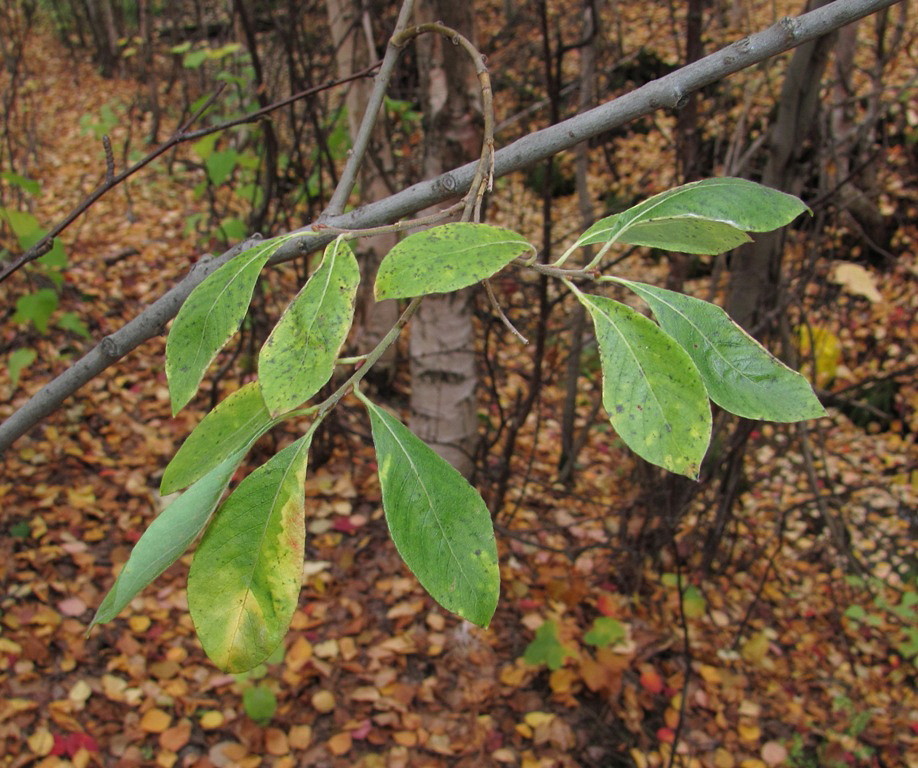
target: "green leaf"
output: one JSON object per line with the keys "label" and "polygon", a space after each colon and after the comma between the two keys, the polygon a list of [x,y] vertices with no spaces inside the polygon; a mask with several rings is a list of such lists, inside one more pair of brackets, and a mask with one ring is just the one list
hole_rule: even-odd
{"label": "green leaf", "polygon": [[683,597],[682,610],[687,618],[699,618],[705,615],[707,608],[707,603],[705,598],[701,591],[693,585],[690,585],[684,589]]}
{"label": "green leaf", "polygon": [[230,149],[211,152],[206,158],[205,165],[210,181],[214,186],[218,186],[228,179],[232,173],[236,165],[237,159],[237,151]]}
{"label": "green leaf", "polygon": [[517,257],[535,249],[525,238],[513,231],[484,224],[466,223],[450,223],[409,235],[388,252],[380,264],[375,285],[375,295],[378,300],[389,298],[407,298],[434,293],[448,293],[474,284],[493,275]]}
{"label": "green leaf", "polygon": [[275,695],[272,690],[265,685],[262,684],[247,688],[243,691],[243,704],[246,714],[259,725],[264,725],[269,722],[276,712],[278,703]]}
{"label": "green leaf", "polygon": [[193,623],[206,653],[220,669],[237,673],[251,669],[268,658],[283,639],[296,607],[301,584],[305,541],[304,486],[309,446],[312,436],[310,431],[246,477],[221,506],[195,552],[188,578],[188,603]]}
{"label": "green leaf", "polygon": [[[795,197],[744,179],[725,177],[694,182],[662,192],[625,211],[598,221],[578,238],[577,245],[618,242],[679,250],[694,253],[719,253],[743,242],[740,238],[744,232],[767,232],[787,224],[808,208]],[[699,228],[699,220],[727,225],[733,232],[723,227]],[[665,222],[651,227],[648,222]]]}
{"label": "green leaf", "polygon": [[759,419],[777,422],[793,422],[824,416],[825,412],[805,377],[781,363],[739,326],[717,305],[647,284],[615,279],[642,297],[650,306],[662,328],[682,346],[695,363],[711,399],[725,410],[750,419]]}
{"label": "green leaf", "polygon": [[624,625],[616,619],[608,617],[600,617],[595,620],[592,629],[584,635],[584,642],[591,645],[601,647],[608,647],[616,645],[625,639],[626,635],[626,630]]}
{"label": "green leaf", "polygon": [[864,621],[867,615],[865,609],[861,606],[857,604],[853,604],[846,609],[843,615],[850,619],[858,621]]}
{"label": "green leaf", "polygon": [[30,348],[20,348],[11,352],[8,359],[8,369],[11,386],[15,389],[18,385],[20,376],[23,370],[33,363],[37,356],[36,350]]}
{"label": "green leaf", "polygon": [[627,229],[622,239],[628,244],[652,247],[672,251],[695,254],[715,254],[722,253],[752,240],[745,232],[726,223],[694,217],[684,216],[658,219],[642,222]]}
{"label": "green leaf", "polygon": [[205,526],[242,458],[242,454],[238,453],[226,459],[165,508],[149,526],[134,547],[128,560],[94,616],[90,626],[111,621],[144,588],[180,557]]}
{"label": "green leaf", "polygon": [[165,495],[190,485],[209,472],[231,455],[247,452],[250,446],[274,424],[265,405],[257,382],[251,382],[230,395],[209,412],[186,439],[165,470],[161,482],[161,493]]}
{"label": "green leaf", "polygon": [[89,338],[90,334],[88,329],[84,322],[79,317],[75,312],[65,312],[57,319],[56,324],[59,328],[73,332],[85,338]]}
{"label": "green leaf", "polygon": [[478,492],[450,465],[392,416],[357,392],[369,412],[377,459],[383,505],[391,537],[401,557],[423,586],[441,606],[480,626],[487,626],[496,608],[499,594],[499,574],[496,544],[490,515]]}
{"label": "green leaf", "polygon": [[238,329],[246,313],[260,271],[269,258],[289,237],[279,237],[260,243],[235,257],[215,271],[193,290],[177,314],[168,337],[166,347],[166,371],[174,414],[181,410],[195,394],[206,370],[219,351]]}
{"label": "green leaf", "polygon": [[44,288],[22,296],[16,301],[16,310],[12,318],[13,322],[20,323],[31,322],[41,334],[47,333],[49,318],[58,306],[58,296],[52,289]]}
{"label": "green leaf", "polygon": [[0,213],[6,220],[8,224],[19,241],[21,247],[25,249],[30,247],[33,243],[38,241],[45,233],[35,217],[29,213],[7,208],[0,208]]}
{"label": "green leaf", "polygon": [[213,133],[203,137],[199,140],[191,145],[192,150],[201,160],[206,161],[214,151],[219,137],[218,133]]}
{"label": "green leaf", "polygon": [[347,337],[354,316],[354,302],[360,277],[357,261],[351,249],[343,239],[337,239],[327,246],[321,265],[290,304],[268,338],[260,353],[258,368],[262,391],[269,410],[275,415],[296,407],[314,395],[331,377],[338,354]]}
{"label": "green leaf", "polygon": [[40,193],[40,184],[36,181],[32,180],[10,171],[0,172],[0,178],[18,187],[31,196],[36,198]]}
{"label": "green leaf", "polygon": [[28,522],[24,521],[20,521],[9,526],[8,533],[15,538],[29,538],[31,535],[31,528]]}
{"label": "green leaf", "polygon": [[192,51],[186,53],[183,58],[183,67],[187,69],[197,69],[207,58],[207,49]]}
{"label": "green leaf", "polygon": [[[68,262],[67,255],[60,238],[54,238],[51,249],[37,260],[37,262],[49,267],[62,268],[66,267]],[[41,237],[44,237],[44,232],[41,232]],[[36,238],[36,241],[41,238]]]}
{"label": "green leaf", "polygon": [[596,330],[603,374],[603,404],[617,433],[630,448],[648,461],[676,473],[696,478],[711,436],[711,414],[706,391],[696,367],[685,351],[652,321],[622,304],[607,298],[578,293],[578,297],[590,313]]}
{"label": "green leaf", "polygon": [[898,651],[902,654],[904,658],[909,659],[918,655],[918,628],[912,627],[904,627],[904,632],[907,638],[907,640],[896,645]]}
{"label": "green leaf", "polygon": [[246,224],[242,220],[232,217],[225,217],[220,224],[219,231],[223,239],[227,242],[240,240],[244,239],[248,231]]}
{"label": "green leaf", "polygon": [[553,621],[546,621],[536,630],[534,639],[528,644],[524,652],[523,658],[526,663],[535,666],[545,664],[550,670],[557,670],[563,665],[565,658],[575,656],[559,640],[557,624]]}

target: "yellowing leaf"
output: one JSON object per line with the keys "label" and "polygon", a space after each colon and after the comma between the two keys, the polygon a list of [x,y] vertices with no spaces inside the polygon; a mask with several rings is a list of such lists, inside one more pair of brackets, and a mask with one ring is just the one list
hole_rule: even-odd
{"label": "yellowing leaf", "polygon": [[305,544],[304,485],[311,431],[250,474],[221,506],[203,537],[194,557],[188,578],[188,602],[193,622],[204,649],[217,666],[227,671],[244,672],[264,661],[282,641],[295,610],[301,584]]}

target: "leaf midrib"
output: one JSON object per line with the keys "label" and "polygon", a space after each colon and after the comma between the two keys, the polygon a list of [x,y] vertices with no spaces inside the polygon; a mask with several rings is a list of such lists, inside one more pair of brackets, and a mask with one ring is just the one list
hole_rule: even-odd
{"label": "leaf midrib", "polygon": [[432,498],[414,461],[398,436],[382,415],[377,417],[395,441],[410,465],[427,499],[429,507],[440,531],[442,539],[446,544],[453,560],[458,566],[467,588],[471,590],[473,586],[473,582],[467,574],[451,543],[438,514]]}

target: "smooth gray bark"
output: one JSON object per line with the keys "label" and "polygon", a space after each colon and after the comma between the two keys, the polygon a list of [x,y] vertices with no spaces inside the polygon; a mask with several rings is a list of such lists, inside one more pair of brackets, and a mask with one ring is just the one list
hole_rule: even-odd
{"label": "smooth gray bark", "polygon": [[[495,154],[495,176],[502,176],[525,168],[592,137],[661,108],[678,108],[690,92],[804,43],[820,37],[858,19],[895,4],[900,0],[837,0],[828,5],[795,18],[785,18],[766,30],[742,39],[717,52],[590,111],[520,139]],[[146,340],[161,333],[189,294],[207,275],[239,252],[239,245],[214,258],[203,260],[178,284],[116,332],[102,339],[95,348],[37,393],[0,425],[0,451],[4,451],[17,439],[59,407],[68,396]],[[475,163],[470,163],[440,176],[414,185],[386,199],[326,220],[325,224],[338,227],[363,228],[392,222],[465,192],[474,177]],[[297,231],[311,235],[286,244],[275,253],[271,263],[280,263],[324,247],[333,237],[328,234],[314,233],[311,224]]]}

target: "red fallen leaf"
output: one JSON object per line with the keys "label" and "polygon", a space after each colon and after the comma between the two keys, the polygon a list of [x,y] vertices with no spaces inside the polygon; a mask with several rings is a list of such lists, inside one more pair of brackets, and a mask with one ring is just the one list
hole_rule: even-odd
{"label": "red fallen leaf", "polygon": [[81,749],[85,749],[90,752],[98,752],[99,748],[98,744],[94,738],[87,734],[82,732],[74,732],[76,733],[58,734],[54,734],[54,743],[50,754],[56,756],[65,756],[72,757]]}
{"label": "red fallen leaf", "polygon": [[372,722],[368,719],[363,721],[359,727],[350,732],[352,739],[365,739],[368,735],[372,727]]}
{"label": "red fallen leaf", "polygon": [[610,595],[600,594],[597,600],[597,608],[603,616],[610,617],[614,617],[616,614],[616,607]]}
{"label": "red fallen leaf", "polygon": [[540,602],[532,598],[521,598],[517,604],[518,609],[522,611],[530,611],[535,609],[540,606]]}
{"label": "red fallen leaf", "polygon": [[128,542],[132,543],[136,543],[141,538],[142,534],[139,530],[131,529],[123,532],[123,536]]}
{"label": "red fallen leaf", "polygon": [[640,678],[640,683],[644,689],[651,693],[656,694],[663,692],[664,688],[664,682],[661,676],[651,667],[647,664],[641,673]]}
{"label": "red fallen leaf", "polygon": [[331,528],[335,531],[344,533],[350,535],[354,534],[359,528],[359,526],[355,525],[349,517],[339,517],[334,520]]}
{"label": "red fallen leaf", "polygon": [[675,738],[675,734],[673,730],[665,726],[657,729],[656,736],[660,742],[672,744]]}
{"label": "red fallen leaf", "polygon": [[504,741],[503,734],[497,730],[490,730],[487,735],[485,741],[485,749],[488,753],[492,753],[503,747]]}

